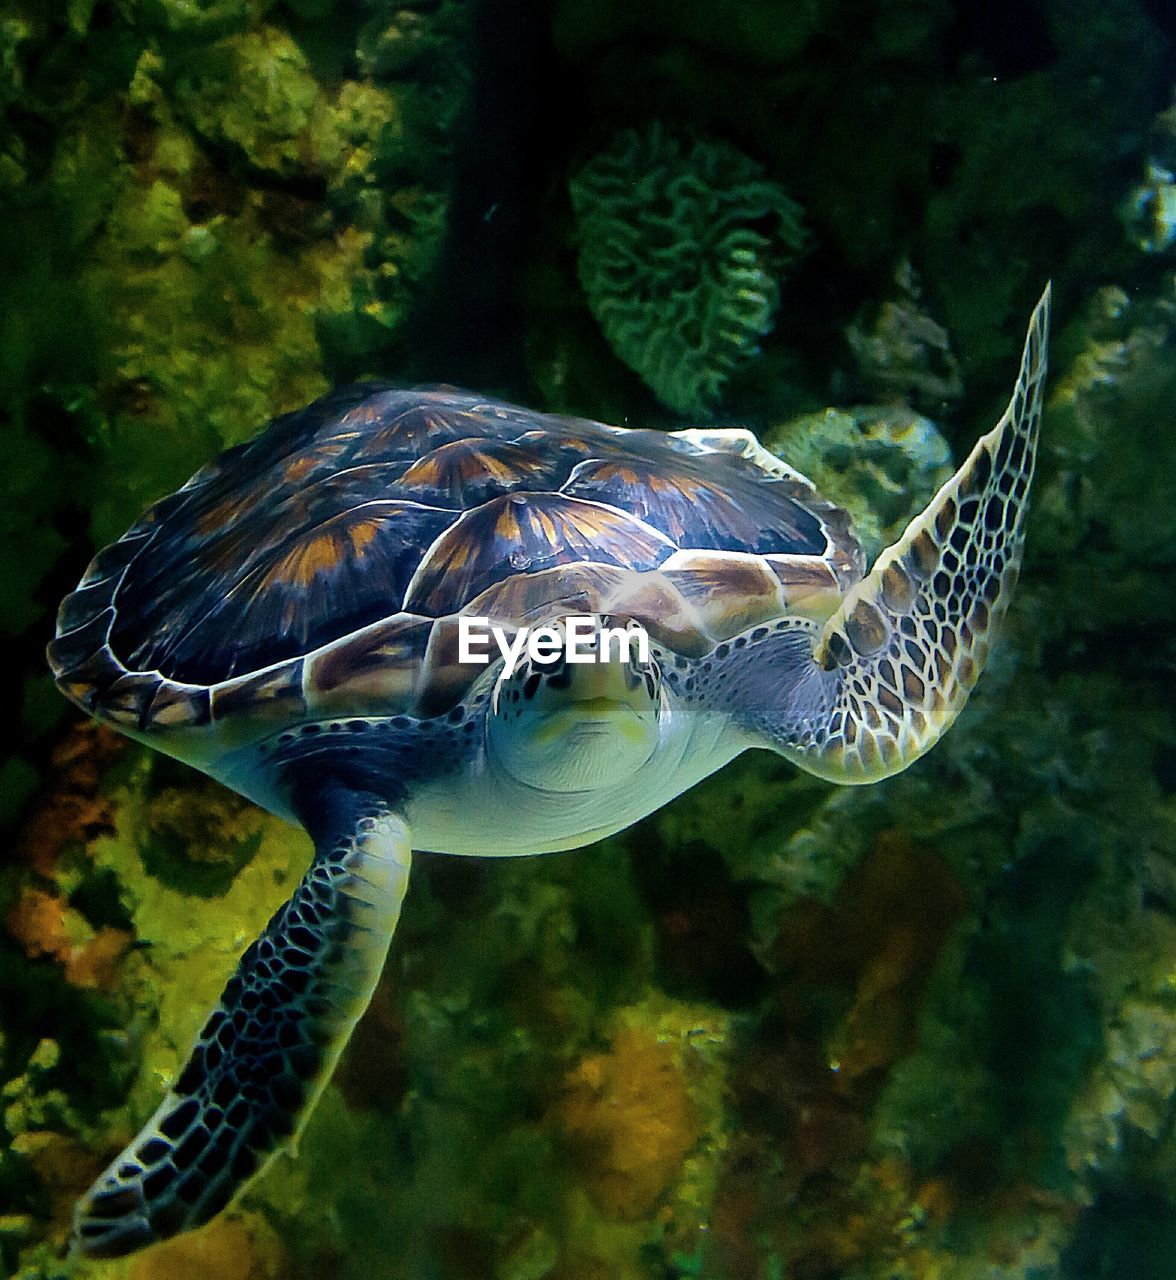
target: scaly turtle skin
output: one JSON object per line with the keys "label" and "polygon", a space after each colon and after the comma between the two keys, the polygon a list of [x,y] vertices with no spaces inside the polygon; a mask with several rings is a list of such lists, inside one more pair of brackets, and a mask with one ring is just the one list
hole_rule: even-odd
{"label": "scaly turtle skin", "polygon": [[[636,431],[544,415],[449,389],[406,391],[370,383],[331,394],[211,463],[99,555],[62,607],[49,656],[60,689],[86,711],[195,766],[308,830],[317,850],[307,876],[244,955],[160,1108],[79,1203],[75,1248],[94,1257],[124,1254],[203,1222],[222,1209],[303,1123],[376,985],[406,889],[412,849],[518,855],[579,846],[634,823],[750,746],[768,747],[823,778],[861,784],[899,771],[927,750],[957,717],[983,666],[1018,571],[1046,366],[1048,290],[1032,317],[1014,396],[1005,415],[869,573],[846,516],[742,430]],[[652,639],[648,659],[586,665],[460,662],[459,618],[484,615],[508,630],[585,614],[644,626]]]}

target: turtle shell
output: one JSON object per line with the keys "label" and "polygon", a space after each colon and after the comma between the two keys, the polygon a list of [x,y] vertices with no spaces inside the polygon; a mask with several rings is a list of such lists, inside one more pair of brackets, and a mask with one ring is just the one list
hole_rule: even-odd
{"label": "turtle shell", "polygon": [[457,663],[457,617],[464,612],[516,626],[572,613],[605,613],[636,619],[664,646],[698,656],[741,629],[785,612],[807,594],[844,592],[864,571],[862,552],[845,514],[743,432],[631,430],[538,413],[449,388],[405,390],[368,382],[340,390],[273,422],[257,439],[223,453],[175,493],[156,503],[118,542],[100,552],[61,609],[49,657],[61,689],[86,709],[140,733],[240,721],[254,733],[303,719],[354,713],[438,714],[457,703],[483,667]]}

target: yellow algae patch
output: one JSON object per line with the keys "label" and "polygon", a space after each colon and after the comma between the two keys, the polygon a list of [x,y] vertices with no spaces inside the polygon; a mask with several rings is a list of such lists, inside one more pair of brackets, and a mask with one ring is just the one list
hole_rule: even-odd
{"label": "yellow algae patch", "polygon": [[25,885],[3,919],[4,929],[22,948],[30,958],[49,957],[61,964],[68,983],[81,988],[109,990],[116,981],[119,961],[131,940],[125,931],[110,926],[94,930],[81,915],[56,894]]}
{"label": "yellow algae patch", "polygon": [[649,1214],[673,1187],[679,1189],[688,1175],[691,1154],[708,1132],[709,1113],[721,1089],[696,1053],[688,1026],[709,1043],[722,1042],[726,1030],[709,1024],[716,1021],[713,1012],[694,1019],[685,1007],[658,1012],[641,1006],[622,1011],[613,1022],[607,1050],[583,1056],[567,1075],[565,1091],[555,1110],[555,1119],[582,1174],[583,1185],[601,1214],[614,1219],[630,1220]]}
{"label": "yellow algae patch", "polygon": [[127,1280],[271,1280],[288,1275],[288,1266],[281,1243],[271,1228],[256,1214],[239,1215],[217,1217],[202,1229],[176,1237],[132,1258],[127,1273]]}
{"label": "yellow algae patch", "polygon": [[11,1152],[27,1161],[48,1198],[48,1214],[53,1235],[59,1239],[64,1238],[78,1197],[101,1170],[102,1162],[75,1137],[45,1129],[19,1132],[11,1139]]}
{"label": "yellow algae patch", "polygon": [[114,871],[139,944],[123,961],[124,987],[135,1007],[147,1015],[131,1029],[127,1052],[141,1058],[140,1073],[128,1104],[128,1121],[136,1126],[152,1111],[175,1076],[205,1016],[235,968],[241,954],[291,892],[310,860],[309,839],[292,827],[248,805],[201,803],[209,787],[194,779],[190,825],[206,859],[217,860],[216,847],[248,843],[256,849],[219,896],[202,895],[192,887],[200,882],[200,865],[193,857],[191,884],[183,878],[183,860],[171,859],[165,876],[151,873],[160,841],[168,838],[148,796],[151,761],[143,760],[115,800],[116,834],[96,840],[90,850],[96,869]]}

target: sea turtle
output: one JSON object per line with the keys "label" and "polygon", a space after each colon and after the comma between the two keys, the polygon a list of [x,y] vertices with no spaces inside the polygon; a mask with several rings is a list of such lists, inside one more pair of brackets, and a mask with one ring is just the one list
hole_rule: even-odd
{"label": "sea turtle", "polygon": [[[899,771],[925,752],[956,718],[980,672],[1018,571],[1046,366],[1048,289],[1030,323],[1014,395],[1004,416],[869,573],[847,516],[742,429],[632,430],[535,412],[449,388],[407,390],[370,382],[334,392],[218,457],[99,554],[61,607],[49,657],[60,690],[93,716],[202,770],[309,832],[317,851],[304,879],[245,953],[158,1110],[78,1204],[74,1241],[83,1255],[118,1256],[204,1222],[223,1208],[304,1122],[374,990],[407,887],[412,848],[463,854],[525,854],[573,848],[625,828],[752,746],[768,748],[825,779],[862,784]],[[582,615],[631,628],[628,661],[575,663],[549,652],[517,663],[462,661],[462,617],[494,619],[509,631]]]}

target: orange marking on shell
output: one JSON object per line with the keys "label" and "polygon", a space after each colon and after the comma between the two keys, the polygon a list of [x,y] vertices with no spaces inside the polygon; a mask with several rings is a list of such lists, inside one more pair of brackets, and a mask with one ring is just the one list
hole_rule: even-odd
{"label": "orange marking on shell", "polygon": [[410,487],[416,485],[447,490],[455,498],[469,487],[488,483],[509,489],[546,470],[548,463],[545,456],[538,455],[514,442],[504,441],[484,441],[475,439],[452,441],[441,445],[409,467],[400,482]]}
{"label": "orange marking on shell", "polygon": [[585,455],[592,455],[598,451],[601,446],[599,442],[590,440],[578,435],[566,434],[559,437],[559,443],[562,447],[571,449],[576,452]]}
{"label": "orange marking on shell", "polygon": [[469,539],[455,538],[449,545],[446,566],[449,570],[462,570],[476,554],[476,548]]}
{"label": "orange marking on shell", "polygon": [[284,481],[289,484],[296,484],[303,480],[316,466],[318,459],[311,455],[304,454],[291,459],[283,469],[282,476]]}
{"label": "orange marking on shell", "polygon": [[307,588],[321,573],[328,573],[337,568],[341,557],[341,549],[333,534],[325,533],[314,536],[307,542],[293,549],[283,560],[285,575],[283,582]]}
{"label": "orange marking on shell", "polygon": [[472,478],[478,475],[476,464],[480,463],[484,471],[500,482],[508,482],[516,477],[516,472],[501,459],[488,454],[484,451],[476,451],[470,455],[465,464],[468,474]]}
{"label": "orange marking on shell", "polygon": [[380,527],[379,522],[372,520],[363,520],[357,522],[346,531],[356,557],[362,557],[369,546],[378,535]]}
{"label": "orange marking on shell", "polygon": [[348,411],[339,419],[340,425],[361,424],[367,424],[379,419],[382,414],[384,408],[382,395],[376,394]]}
{"label": "orange marking on shell", "polygon": [[[329,548],[334,549],[334,541],[330,535],[318,535],[307,542],[290,547],[262,572],[253,593],[258,595],[276,586],[288,586],[305,587],[311,584],[318,572],[335,567],[337,558],[334,554],[328,559],[319,543],[327,542]],[[293,601],[287,601],[284,619],[286,626],[292,625],[297,614],[297,607]]]}
{"label": "orange marking on shell", "polygon": [[547,512],[540,511],[537,516],[542,539],[554,548],[557,542],[558,532],[554,521]]}
{"label": "orange marking on shell", "polygon": [[431,486],[436,486],[440,484],[443,478],[441,449],[423,457],[412,464],[405,472],[402,478],[402,483],[409,486],[416,484]]}
{"label": "orange marking on shell", "polygon": [[[511,505],[507,504],[502,507],[495,522],[495,535],[508,543],[519,539],[521,531],[518,520]],[[464,558],[459,561],[451,561],[454,565],[466,563]],[[461,548],[460,541],[456,547]]]}
{"label": "orange marking on shell", "polygon": [[678,473],[667,476],[668,486],[679,493],[684,499],[695,500],[704,496],[717,498],[725,502],[730,500],[726,494],[704,479],[686,473]]}
{"label": "orange marking on shell", "polygon": [[240,505],[237,496],[233,494],[216,503],[200,516],[194,523],[195,532],[202,537],[207,537],[220,531],[230,525],[240,509]]}

